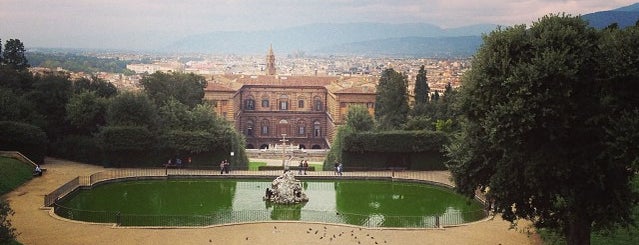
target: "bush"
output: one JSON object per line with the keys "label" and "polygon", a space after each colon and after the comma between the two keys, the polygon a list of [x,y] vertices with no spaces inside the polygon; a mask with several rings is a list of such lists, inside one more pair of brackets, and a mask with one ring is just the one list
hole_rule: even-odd
{"label": "bush", "polygon": [[12,227],[9,217],[14,214],[14,212],[6,201],[0,199],[0,244],[9,244],[14,243],[14,240],[18,234],[16,232],[15,228]]}
{"label": "bush", "polygon": [[81,135],[70,135],[51,145],[51,154],[58,157],[75,161],[87,163],[98,164],[98,165],[102,163],[103,155],[103,151],[98,140],[94,137]]}
{"label": "bush", "polygon": [[[258,166],[258,170],[261,171],[278,170],[282,170],[283,172],[283,167],[281,166]],[[292,171],[297,171],[300,169],[299,166],[289,166],[289,169]],[[313,166],[309,166],[307,170],[308,171],[315,171],[315,167]]]}
{"label": "bush", "polygon": [[2,146],[0,150],[13,151],[19,151],[33,161],[39,164],[42,164],[47,151],[47,135],[39,128],[30,124],[8,121],[0,121],[0,146]]}
{"label": "bush", "polygon": [[344,139],[342,150],[346,152],[357,152],[361,153],[368,152],[392,152],[396,153],[441,151],[443,146],[449,142],[448,136],[444,132],[429,131],[425,130],[423,131],[395,131],[373,132],[355,133],[347,135]]}

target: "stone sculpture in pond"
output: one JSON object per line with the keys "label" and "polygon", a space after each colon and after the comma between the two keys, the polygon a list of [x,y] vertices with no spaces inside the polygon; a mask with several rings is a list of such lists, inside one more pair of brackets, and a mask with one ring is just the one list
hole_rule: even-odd
{"label": "stone sculpture in pond", "polygon": [[271,188],[267,188],[263,200],[268,201],[279,204],[294,204],[306,202],[309,200],[305,193],[303,193],[303,189],[300,180],[295,179],[294,175],[292,171],[287,171],[272,181]]}

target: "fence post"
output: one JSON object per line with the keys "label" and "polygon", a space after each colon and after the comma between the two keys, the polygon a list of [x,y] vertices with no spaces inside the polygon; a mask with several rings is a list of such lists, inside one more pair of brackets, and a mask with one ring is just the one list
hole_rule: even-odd
{"label": "fence post", "polygon": [[121,225],[121,221],[120,212],[117,212],[116,215],[116,223],[118,226]]}

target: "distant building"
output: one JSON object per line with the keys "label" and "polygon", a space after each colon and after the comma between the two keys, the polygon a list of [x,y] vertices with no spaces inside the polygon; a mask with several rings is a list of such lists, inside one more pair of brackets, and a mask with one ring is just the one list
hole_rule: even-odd
{"label": "distant building", "polygon": [[266,148],[270,145],[278,144],[284,133],[289,142],[304,149],[324,149],[329,148],[337,126],[344,124],[344,120],[349,106],[359,104],[367,107],[370,114],[374,115],[375,91],[376,81],[371,77],[348,77],[286,76],[276,75],[275,57],[271,46],[266,57],[267,62],[266,75],[224,75],[214,76],[205,89],[205,100],[212,102],[218,114],[234,124],[235,128],[245,136],[247,149]]}

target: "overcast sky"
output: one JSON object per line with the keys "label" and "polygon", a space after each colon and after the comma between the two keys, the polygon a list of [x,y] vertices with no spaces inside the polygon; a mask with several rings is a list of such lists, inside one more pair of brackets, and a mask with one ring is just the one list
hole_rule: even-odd
{"label": "overcast sky", "polygon": [[314,23],[343,23],[358,22],[409,23],[424,22],[444,27],[456,27],[475,24],[497,24],[501,25],[528,24],[549,13],[565,13],[576,15],[614,9],[632,4],[639,0],[0,0],[0,38],[4,41],[11,38],[18,38],[28,47],[133,48],[156,47],[189,35],[220,31],[243,31],[276,29]]}

